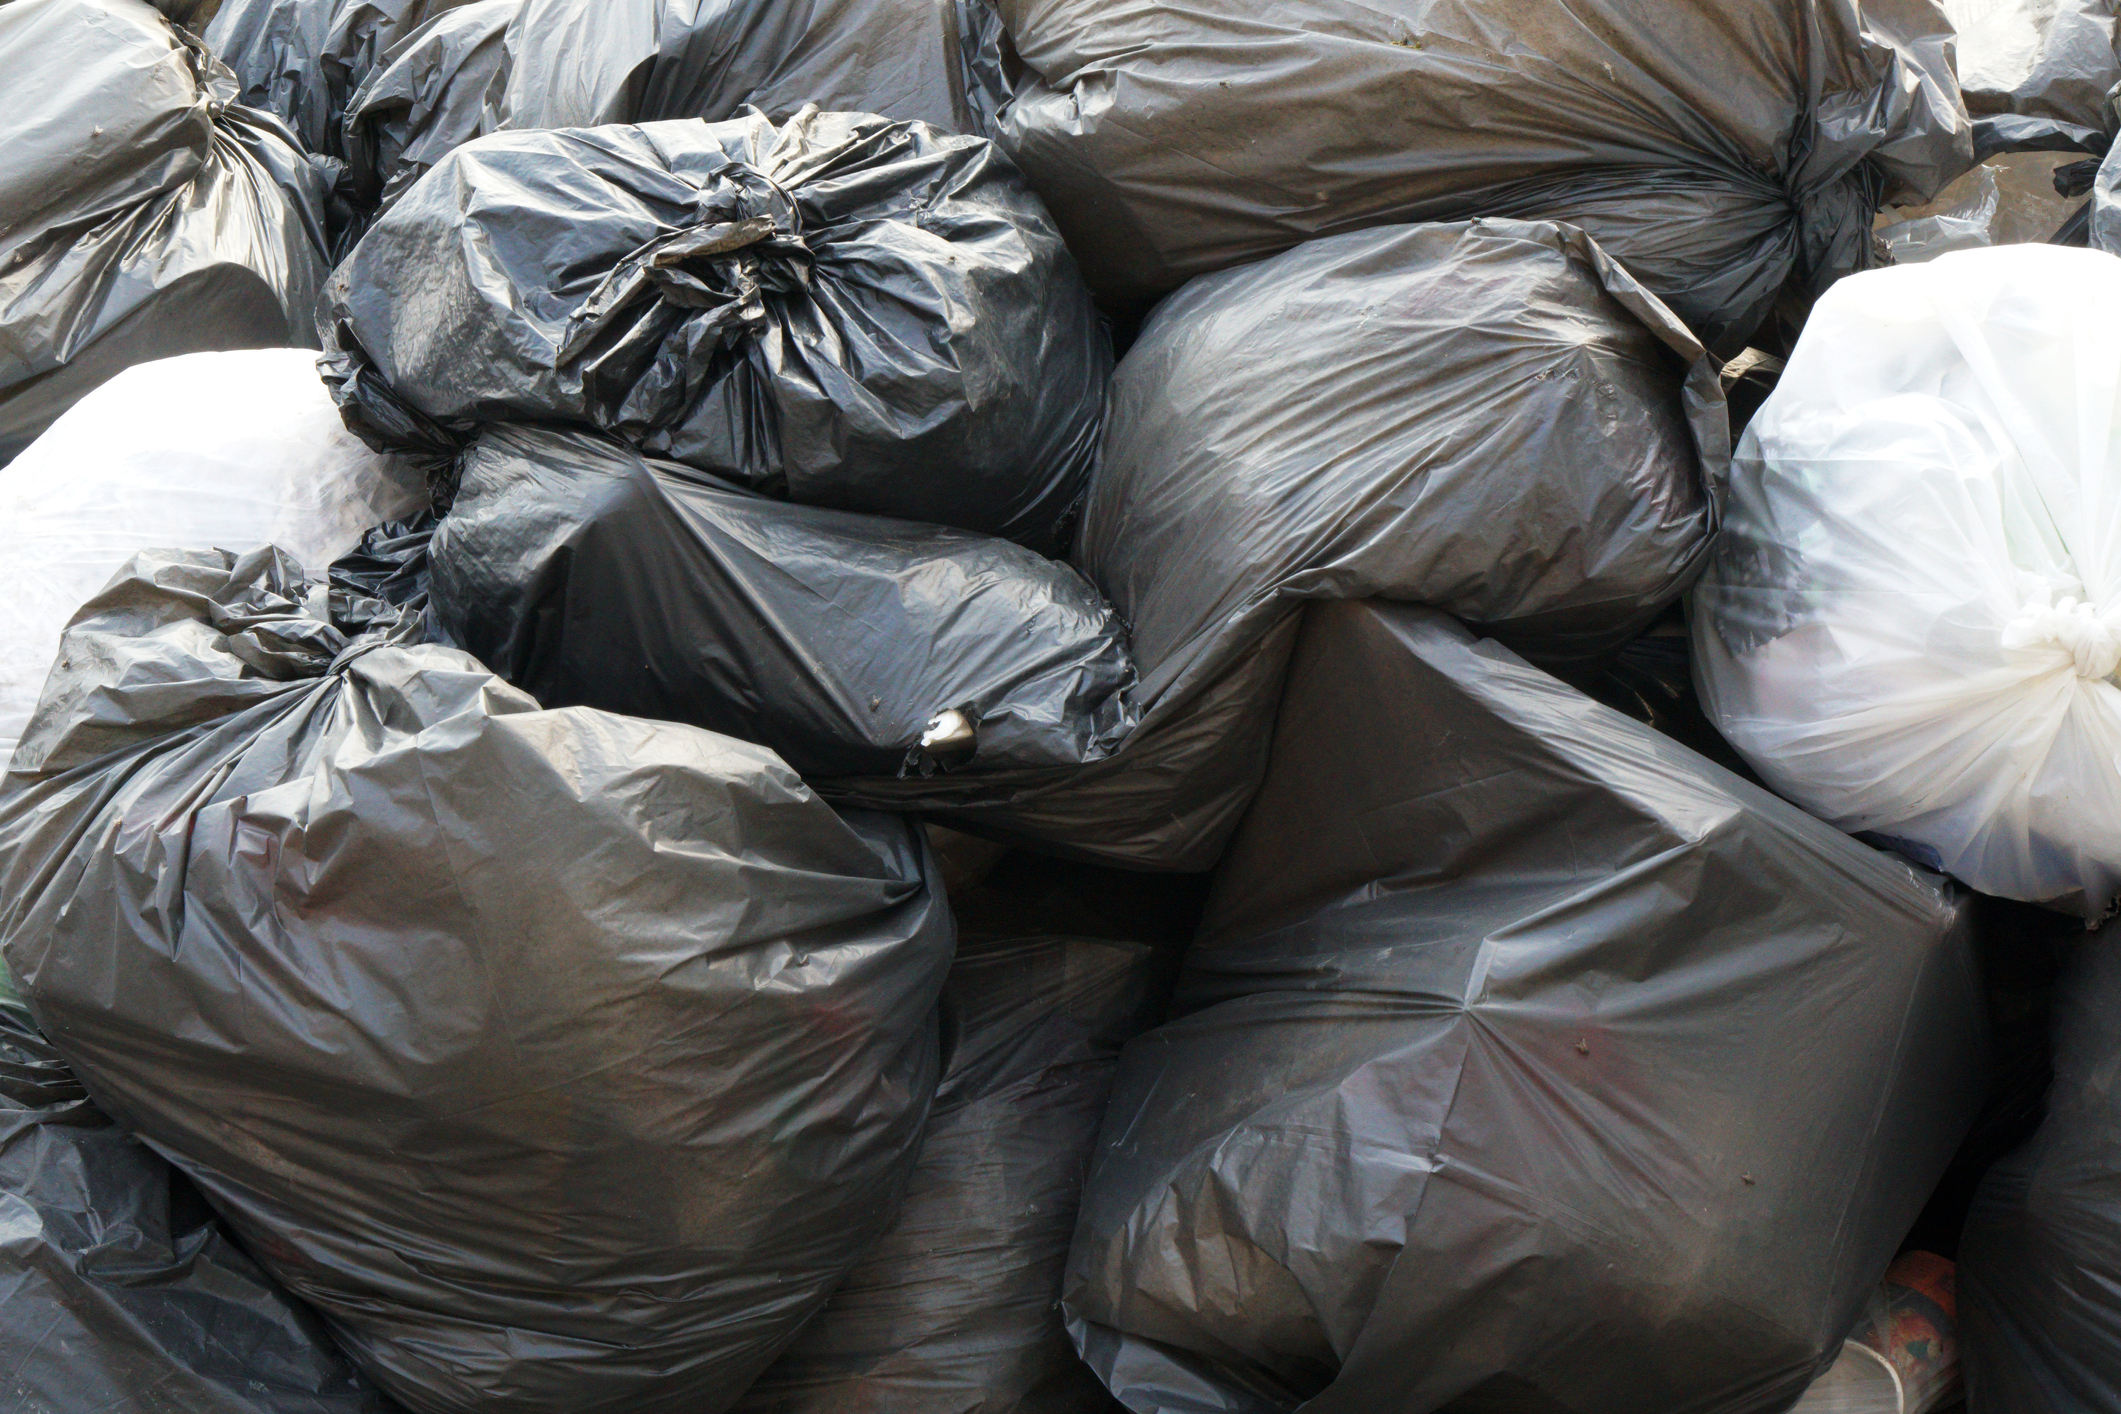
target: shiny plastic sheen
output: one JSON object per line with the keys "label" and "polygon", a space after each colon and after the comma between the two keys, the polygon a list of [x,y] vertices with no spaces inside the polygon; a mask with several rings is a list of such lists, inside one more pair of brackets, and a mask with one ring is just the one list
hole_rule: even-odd
{"label": "shiny plastic sheen", "polygon": [[1730,438],[1718,372],[1672,313],[1581,232],[1548,222],[1481,221],[1353,231],[1193,283],[1160,305],[1117,370],[1109,423],[1075,558],[1128,623],[1140,681],[1129,697],[1142,723],[1110,758],[1068,772],[846,784],[851,799],[943,811],[960,827],[1133,866],[1199,870],[1212,866],[1259,780],[1302,600],[1373,597],[1430,604],[1466,618],[1551,671],[1585,672],[1634,635],[1690,584],[1707,557]]}
{"label": "shiny plastic sheen", "polygon": [[19,1004],[7,1001],[5,976],[0,976],[0,1370],[0,1404],[23,1414],[93,1410],[105,1414],[396,1414],[398,1409],[358,1379],[310,1313],[265,1276],[168,1163],[101,1113]]}
{"label": "shiny plastic sheen", "polygon": [[1501,216],[1569,221],[1588,231],[1724,357],[1735,355],[1786,292],[1803,299],[1870,261],[1870,222],[1881,200],[1925,199],[1972,162],[1971,129],[1950,64],[1951,29],[1927,0],[1398,0],[1189,0],[997,0],[1027,72],[1003,118],[1003,139],[1052,209],[1099,297],[1135,309],[1191,279],[1337,232],[1381,224]]}
{"label": "shiny plastic sheen", "polygon": [[78,616],[0,800],[0,949],[41,1025],[104,1109],[186,1172],[271,1274],[321,1313],[354,1363],[417,1414],[711,1414],[727,1407],[799,1329],[893,1217],[939,1075],[936,1009],[954,938],[923,840],[900,818],[833,812],[770,752],[696,729],[576,709],[546,711],[457,651],[376,634],[351,642],[296,602],[308,586],[270,549],[250,554],[145,554]]}
{"label": "shiny plastic sheen", "polygon": [[548,420],[592,425],[642,449],[797,502],[976,529],[1056,554],[1065,545],[1095,458],[1111,364],[1109,344],[1070,256],[1015,167],[989,142],[877,117],[806,110],[779,127],[762,117],[495,134],[452,151],[387,210],[330,279],[326,299],[328,366],[352,426],[380,445],[444,447],[486,421]]}
{"label": "shiny plastic sheen", "polygon": [[[1121,620],[1079,572],[1004,540],[934,526],[772,501],[674,463],[649,461],[597,434],[499,426],[483,433],[461,459],[454,503],[429,547],[431,617],[440,638],[465,649],[549,707],[578,705],[690,723],[768,746],[807,778],[949,767],[969,771],[1069,765],[1102,758],[1135,724],[1124,695],[1134,676]],[[936,762],[919,748],[931,718],[960,710],[976,731],[969,754]]]}
{"label": "shiny plastic sheen", "polygon": [[1421,1414],[1489,1409],[1603,1414],[1777,1414],[1830,1362],[1972,1120],[1987,1083],[1985,1017],[1964,897],[1944,880],[1854,841],[1424,608],[1347,602],[1309,608],[1265,782],[1219,873],[1167,1024],[1129,1044],[1084,1195],[1064,1299],[1085,1357],[1136,1414]]}
{"label": "shiny plastic sheen", "polygon": [[284,128],[269,115],[234,106],[236,83],[200,44],[139,0],[14,0],[0,7],[0,376],[0,462],[9,461],[79,398],[130,365],[193,351],[315,344],[314,311],[327,271],[324,230],[326,182]]}

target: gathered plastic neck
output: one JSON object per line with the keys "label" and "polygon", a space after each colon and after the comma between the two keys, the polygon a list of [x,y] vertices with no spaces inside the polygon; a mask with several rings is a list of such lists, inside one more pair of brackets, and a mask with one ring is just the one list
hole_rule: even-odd
{"label": "gathered plastic neck", "polygon": [[2032,599],[2005,625],[2001,639],[2005,648],[2018,649],[2055,646],[2072,655],[2078,676],[2098,681],[2112,676],[2121,665],[2121,611],[2102,612],[2093,604],[2068,595],[2052,602],[2043,594]]}

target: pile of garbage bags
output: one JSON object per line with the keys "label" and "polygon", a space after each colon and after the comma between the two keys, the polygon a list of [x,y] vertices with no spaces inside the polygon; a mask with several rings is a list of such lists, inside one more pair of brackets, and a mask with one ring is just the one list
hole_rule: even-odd
{"label": "pile of garbage bags", "polygon": [[1128,623],[1138,680],[1129,697],[1141,721],[1108,761],[1059,777],[1024,773],[849,784],[849,797],[873,804],[921,804],[971,828],[1136,867],[1205,869],[1214,863],[1259,784],[1303,600],[1381,598],[1431,603],[1477,622],[1551,669],[1584,671],[1645,627],[1699,575],[1717,519],[1712,492],[1730,445],[1717,369],[1682,323],[1582,232],[1551,222],[1485,221],[1380,228],[1327,239],[1195,283],[1158,307],[1115,372],[1110,418],[1074,557]]}
{"label": "pile of garbage bags", "polygon": [[999,18],[983,0],[525,0],[224,0],[203,30],[205,42],[236,74],[244,103],[280,116],[325,163],[333,180],[333,251],[342,257],[371,222],[449,149],[502,129],[543,130],[685,118],[728,120],[751,108],[783,120],[807,105],[922,122],[951,132],[991,136],[1007,94]]}
{"label": "pile of garbage bags", "polygon": [[1880,202],[1930,194],[1969,163],[1972,129],[1950,65],[1951,29],[1931,7],[1838,0],[1762,0],[1646,6],[1615,0],[1529,0],[1501,14],[1480,0],[1372,6],[1313,0],[1263,10],[1242,0],[1166,5],[1147,0],[995,0],[1025,74],[1001,120],[1003,140],[1052,207],[1093,288],[1118,309],[1137,310],[1192,278],[1323,236],[1375,224],[1498,216],[1566,220],[1592,235],[1723,355],[1735,355],[1786,299],[1798,307],[1841,275],[1871,263],[1868,230]]}
{"label": "pile of garbage bags", "polygon": [[[498,134],[451,152],[371,229],[332,277],[325,304],[335,388],[353,426],[378,448],[433,453],[482,424],[514,420],[577,422],[738,483],[804,503],[962,526],[1056,553],[1066,546],[1095,455],[1111,361],[1091,300],[1037,199],[989,142],[942,134],[921,124],[806,109],[781,126],[761,117]],[[564,250],[565,280],[553,279],[554,250]]]}
{"label": "pile of garbage bags", "polygon": [[423,472],[408,459],[374,453],[346,430],[307,350],[262,349],[184,355],[127,368],[72,407],[22,455],[0,469],[0,556],[10,568],[0,579],[0,751],[11,753],[33,713],[66,624],[141,546],[244,552],[277,544],[300,563],[325,565],[355,549],[373,524],[415,514],[429,501]]}
{"label": "pile of garbage bags", "polygon": [[8,0],[1,17],[0,332],[0,1410],[261,1414],[1851,1414],[2121,1410],[2121,1214],[2101,1022],[2121,869],[2121,335],[2111,1],[1531,0],[1521,6],[1024,0]]}

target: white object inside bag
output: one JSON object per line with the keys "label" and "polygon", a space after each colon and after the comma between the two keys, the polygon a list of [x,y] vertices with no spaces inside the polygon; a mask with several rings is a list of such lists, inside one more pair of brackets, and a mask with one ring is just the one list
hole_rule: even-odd
{"label": "white object inside bag", "polygon": [[2121,883],[2121,479],[2121,258],[2038,244],[1949,253],[1930,263],[1864,273],[1841,281],[1820,300],[1777,388],[1750,426],[1733,465],[1722,541],[1693,601],[1696,676],[1712,720],[1774,788],[1845,829],[1873,833],[1985,892],[2103,916]]}
{"label": "white object inside bag", "polygon": [[373,453],[347,430],[317,372],[314,350],[264,349],[194,353],[128,368],[77,403],[0,473],[0,763],[10,755],[37,703],[66,623],[141,548],[250,550],[269,543],[289,551],[316,579],[374,523],[411,514],[427,501],[419,473],[404,459]]}

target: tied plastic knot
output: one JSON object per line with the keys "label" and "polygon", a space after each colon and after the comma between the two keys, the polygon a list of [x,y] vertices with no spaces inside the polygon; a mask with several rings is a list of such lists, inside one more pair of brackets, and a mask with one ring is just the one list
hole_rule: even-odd
{"label": "tied plastic knot", "polygon": [[2002,643],[2011,650],[2055,645],[2072,655],[2078,676],[2095,680],[2110,678],[2121,665],[2121,622],[2099,612],[2095,605],[2068,595],[2051,604],[2044,594],[2027,603],[2003,630]]}

